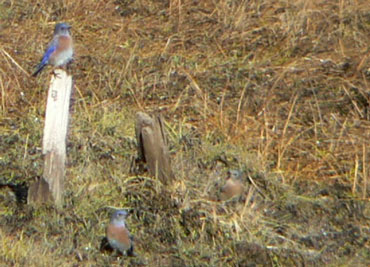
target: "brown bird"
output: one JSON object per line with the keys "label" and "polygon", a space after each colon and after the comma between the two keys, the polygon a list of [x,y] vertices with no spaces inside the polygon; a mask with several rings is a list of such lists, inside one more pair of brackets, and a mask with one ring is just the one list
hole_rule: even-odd
{"label": "brown bird", "polygon": [[229,170],[228,173],[228,177],[226,178],[226,182],[224,186],[221,189],[221,199],[224,200],[230,199],[230,198],[241,195],[244,191],[244,186],[242,182],[242,180],[243,172],[236,170]]}

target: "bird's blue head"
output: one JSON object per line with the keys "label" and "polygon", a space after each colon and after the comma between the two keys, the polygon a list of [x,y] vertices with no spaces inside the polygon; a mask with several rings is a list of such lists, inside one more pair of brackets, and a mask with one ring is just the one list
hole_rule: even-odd
{"label": "bird's blue head", "polygon": [[124,221],[128,215],[129,214],[127,210],[118,210],[114,212],[111,218],[111,221]]}
{"label": "bird's blue head", "polygon": [[60,23],[56,24],[54,31],[54,34],[65,35],[69,35],[70,33],[71,26],[69,24],[65,23]]}

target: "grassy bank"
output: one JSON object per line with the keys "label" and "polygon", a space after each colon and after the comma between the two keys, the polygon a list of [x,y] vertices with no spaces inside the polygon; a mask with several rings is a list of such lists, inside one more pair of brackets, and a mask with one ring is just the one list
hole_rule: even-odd
{"label": "grassy bank", "polygon": [[[1,94],[0,147],[0,178],[2,183],[29,183],[42,174],[43,158],[41,154],[42,134],[47,91],[50,75],[47,69],[36,79],[29,77],[44,52],[56,22],[64,21],[71,24],[76,53],[71,71],[75,84],[67,150],[68,158],[65,208],[59,212],[50,207],[34,209],[19,201],[8,187],[0,188],[0,262],[4,265],[53,266],[125,265],[169,266],[339,266],[367,266],[370,261],[370,207],[369,203],[370,137],[370,7],[368,1],[255,1],[190,0],[150,1],[146,0],[128,1],[21,1],[4,0],[0,4],[0,90]],[[165,119],[173,170],[177,179],[166,187],[146,173],[134,173],[129,169],[137,152],[134,129],[136,111],[154,112],[159,110]],[[99,249],[112,206],[134,209],[128,223],[135,237],[137,258],[125,258]],[[220,201],[220,191],[229,170],[243,170],[246,189],[242,196],[225,201]]]}

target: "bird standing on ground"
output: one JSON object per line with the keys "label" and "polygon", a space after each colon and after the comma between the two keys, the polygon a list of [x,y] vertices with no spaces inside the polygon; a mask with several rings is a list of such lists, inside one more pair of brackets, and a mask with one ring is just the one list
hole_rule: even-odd
{"label": "bird standing on ground", "polygon": [[244,186],[242,181],[243,173],[243,172],[236,170],[229,170],[227,180],[225,184],[221,189],[221,197],[224,201],[225,200],[229,199],[235,196],[238,196],[242,194],[244,190]]}
{"label": "bird standing on ground", "polygon": [[53,38],[45,52],[42,59],[40,63],[37,67],[35,72],[31,76],[35,76],[42,71],[43,68],[47,65],[51,65],[55,67],[60,67],[65,65],[70,62],[73,58],[73,44],[71,34],[70,32],[71,26],[66,23],[59,23],[55,26]]}
{"label": "bird standing on ground", "polygon": [[127,254],[129,256],[134,256],[133,247],[133,239],[126,227],[126,223],[125,220],[128,214],[127,210],[119,210],[114,212],[106,229],[106,234],[109,244],[112,248],[117,250],[123,254]]}

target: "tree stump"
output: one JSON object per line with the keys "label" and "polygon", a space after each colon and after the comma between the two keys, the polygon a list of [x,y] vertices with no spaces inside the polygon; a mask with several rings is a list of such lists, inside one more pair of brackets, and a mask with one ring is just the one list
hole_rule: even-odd
{"label": "tree stump", "polygon": [[167,140],[165,135],[163,121],[161,115],[156,115],[152,118],[147,114],[139,111],[136,115],[136,125],[135,129],[138,147],[138,154],[139,160],[141,160],[147,164],[150,175],[157,177],[164,184],[171,182],[174,178],[174,176],[171,167],[169,151],[167,145]]}

